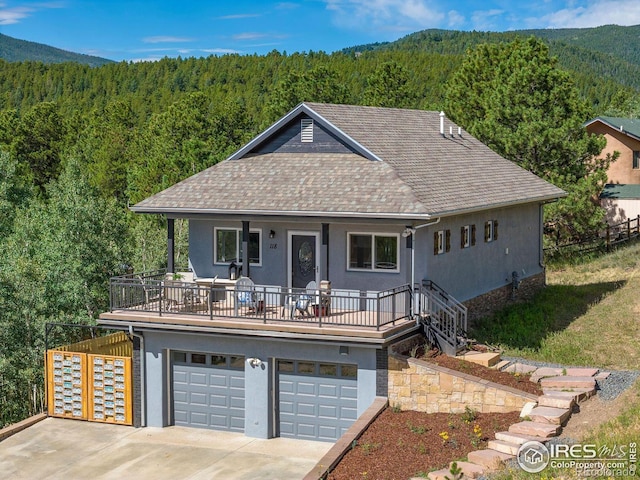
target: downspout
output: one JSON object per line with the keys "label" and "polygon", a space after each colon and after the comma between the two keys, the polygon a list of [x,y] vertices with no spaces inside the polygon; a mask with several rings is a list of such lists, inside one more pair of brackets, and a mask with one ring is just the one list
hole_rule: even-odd
{"label": "downspout", "polygon": [[145,393],[146,389],[145,372],[145,360],[144,337],[143,335],[135,333],[132,325],[129,325],[129,334],[133,337],[137,337],[140,341],[140,378],[141,418],[141,427],[146,427],[146,398]]}
{"label": "downspout", "polygon": [[[415,226],[407,226],[404,232],[403,231],[403,236],[407,237],[411,236],[411,283],[412,299],[410,307],[410,314],[412,318],[415,315],[414,308],[416,301],[415,295],[416,293],[414,289],[415,285],[415,234],[418,229],[430,226],[437,224],[441,221],[441,217],[439,217],[434,221],[423,224]],[[415,322],[418,322],[417,318]]]}

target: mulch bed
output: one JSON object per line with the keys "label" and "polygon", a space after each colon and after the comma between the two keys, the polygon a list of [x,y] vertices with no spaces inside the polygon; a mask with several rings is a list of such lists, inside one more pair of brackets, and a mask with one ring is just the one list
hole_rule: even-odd
{"label": "mulch bed", "polygon": [[[509,426],[520,421],[519,412],[503,413],[480,413],[469,410],[462,414],[449,414],[443,413],[429,414],[421,412],[405,411],[401,412],[389,407],[377,418],[358,440],[356,444],[329,475],[327,480],[352,480],[356,479],[377,480],[406,480],[414,476],[426,475],[428,472],[446,467],[451,461],[465,459],[470,451],[486,448],[488,440],[495,438],[495,432],[508,430]],[[422,360],[536,395],[543,394],[539,384],[531,382],[528,374],[515,374],[499,371],[476,364],[440,354],[436,351],[418,351],[417,356]]]}
{"label": "mulch bed", "polygon": [[537,395],[542,395],[542,389],[538,383],[530,382],[530,374],[515,374],[508,372],[500,371],[432,351],[419,356],[420,360],[428,361],[447,368],[475,376],[503,385],[507,386],[529,393]]}
{"label": "mulch bed", "polygon": [[446,467],[451,461],[463,459],[471,451],[486,448],[487,441],[494,438],[495,432],[507,430],[509,426],[519,421],[519,411],[505,414],[468,412],[461,414],[449,414],[443,413],[431,414],[409,411],[399,412],[387,407],[358,440],[354,448],[350,450],[335,469],[328,476],[328,480],[353,480],[357,479],[376,480],[406,480],[414,476],[424,475],[430,471]]}

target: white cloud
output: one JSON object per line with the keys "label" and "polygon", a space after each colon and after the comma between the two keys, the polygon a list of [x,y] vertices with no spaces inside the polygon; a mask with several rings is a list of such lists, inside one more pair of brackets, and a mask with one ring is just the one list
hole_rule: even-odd
{"label": "white cloud", "polygon": [[438,26],[445,18],[445,14],[438,7],[433,5],[431,0],[323,0],[326,4],[326,8],[334,13],[334,21],[338,24],[345,27],[356,27],[369,29],[373,27],[388,30],[393,30],[400,26],[405,30],[429,28]]}
{"label": "white cloud", "polygon": [[211,49],[202,49],[203,52],[213,54],[240,54],[243,52],[238,50],[232,49],[217,48],[213,48]]}
{"label": "white cloud", "polygon": [[500,9],[490,9],[492,10],[474,11],[471,16],[471,21],[474,29],[481,31],[495,31],[498,27],[498,23],[504,19],[498,18],[504,15],[505,11]]}
{"label": "white cloud", "polygon": [[265,38],[269,36],[268,34],[255,32],[243,32],[245,33],[241,33],[233,35],[232,38],[235,40],[253,40],[263,38]]}
{"label": "white cloud", "polygon": [[594,0],[586,2],[586,6],[575,6],[571,8],[566,8],[552,13],[541,18],[541,21],[545,27],[554,28],[583,28],[609,24],[625,25],[627,26],[640,24],[640,2],[637,0]]}
{"label": "white cloud", "polygon": [[258,14],[257,13],[253,14],[236,14],[228,15],[217,17],[218,19],[225,20],[243,19],[248,18],[253,18],[262,16],[262,14]]}
{"label": "white cloud", "polygon": [[150,37],[146,37],[141,40],[145,43],[176,43],[191,42],[195,39],[185,37],[163,36],[152,36]]}
{"label": "white cloud", "polygon": [[447,17],[448,19],[447,21],[448,27],[453,28],[460,26],[464,24],[466,20],[465,17],[455,10],[452,10],[447,13]]}
{"label": "white cloud", "polygon": [[33,3],[28,5],[22,5],[10,7],[5,3],[0,3],[0,25],[6,25],[15,24],[41,10],[50,9],[63,8],[66,6],[65,2],[59,1],[51,2]]}

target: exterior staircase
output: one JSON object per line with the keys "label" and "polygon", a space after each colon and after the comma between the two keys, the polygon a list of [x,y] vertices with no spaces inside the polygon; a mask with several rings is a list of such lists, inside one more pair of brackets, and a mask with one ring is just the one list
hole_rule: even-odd
{"label": "exterior staircase", "polygon": [[432,281],[424,280],[417,288],[417,311],[427,339],[430,344],[436,346],[444,353],[451,356],[455,356],[467,347],[467,308]]}
{"label": "exterior staircase", "polygon": [[[521,445],[529,441],[547,442],[560,434],[562,428],[569,420],[576,405],[595,394],[597,369],[556,369],[543,367],[534,369],[530,379],[541,384],[544,394],[538,397],[537,403],[520,422],[510,426],[508,431],[495,433],[495,439],[488,442],[486,449],[469,452],[466,462],[457,462],[458,467],[462,470],[462,479],[473,479],[497,469],[502,463],[515,458]],[[450,467],[428,473],[428,478],[432,480],[444,480],[448,477],[452,478]],[[513,371],[526,370],[528,366],[521,364],[505,364],[501,362],[501,369],[511,367]]]}

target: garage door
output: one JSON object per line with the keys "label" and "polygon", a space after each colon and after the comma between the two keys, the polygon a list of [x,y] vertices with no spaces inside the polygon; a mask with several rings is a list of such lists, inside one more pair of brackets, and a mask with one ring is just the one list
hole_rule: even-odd
{"label": "garage door", "polygon": [[180,352],[173,352],[172,357],[173,412],[175,425],[244,432],[244,356]]}
{"label": "garage door", "polygon": [[357,365],[287,360],[277,360],[278,383],[279,429],[279,436],[316,440],[335,441],[346,431],[357,418]]}

